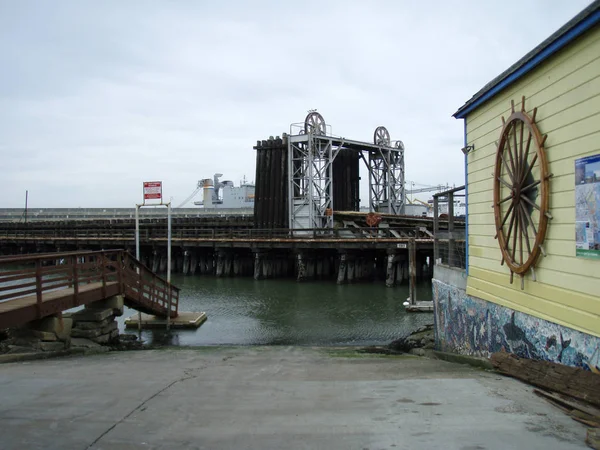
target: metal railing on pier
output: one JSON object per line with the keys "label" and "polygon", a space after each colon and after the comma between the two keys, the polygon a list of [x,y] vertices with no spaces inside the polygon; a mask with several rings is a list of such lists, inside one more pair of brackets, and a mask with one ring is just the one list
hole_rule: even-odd
{"label": "metal railing on pier", "polygon": [[[387,239],[391,240],[412,238],[429,240],[433,239],[433,234],[424,227],[384,228],[344,228],[322,229],[239,229],[231,228],[223,229],[179,228],[172,231],[172,240],[320,240],[372,239],[377,240]],[[57,240],[88,240],[111,241],[133,241],[135,237],[135,229],[81,229],[77,228],[33,229],[24,228],[16,230],[6,230],[0,234],[0,240],[34,240],[38,239]],[[146,241],[167,239],[167,230],[160,228],[142,229],[140,231],[140,241]]]}
{"label": "metal railing on pier", "polygon": [[[463,269],[466,268],[467,263],[466,258],[466,239],[464,223],[466,207],[465,185],[433,195],[434,203],[434,257],[435,263]],[[460,219],[460,226],[457,226],[457,219]]]}

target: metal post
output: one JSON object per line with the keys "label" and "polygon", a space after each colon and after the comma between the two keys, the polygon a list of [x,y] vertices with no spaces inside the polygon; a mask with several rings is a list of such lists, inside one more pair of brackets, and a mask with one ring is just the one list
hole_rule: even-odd
{"label": "metal post", "polygon": [[328,146],[328,158],[327,165],[328,163],[327,172],[327,185],[326,194],[328,197],[326,204],[331,211],[331,215],[329,217],[327,214],[327,208],[323,213],[325,214],[326,228],[333,229],[334,222],[333,221],[334,206],[333,201],[334,196],[333,195],[333,145],[330,139]]}
{"label": "metal post", "polygon": [[168,307],[166,323],[166,328],[168,332],[170,328],[170,317],[172,302],[172,293],[170,284],[171,282],[171,244],[172,238],[171,215],[171,202],[167,203],[168,213],[168,220],[167,257],[167,279],[168,287],[167,285],[168,293]]}
{"label": "metal post", "polygon": [[26,190],[25,204],[24,219],[25,227],[27,226],[27,222],[28,216],[27,218],[28,212],[28,190]]}
{"label": "metal post", "polygon": [[[136,260],[139,261],[140,259],[140,254],[139,231],[139,210],[142,205],[136,204],[135,219],[135,240],[136,256]],[[142,315],[141,311],[138,311],[138,331],[141,335],[142,325]],[[138,265],[136,264],[138,275],[140,274],[140,270]],[[138,287],[138,293],[141,289],[141,281]]]}
{"label": "metal post", "polygon": [[386,193],[388,205],[388,214],[395,214],[395,208],[392,204],[393,197],[392,194],[392,183],[391,164],[390,151],[386,150],[384,154],[384,162],[387,166],[386,169],[387,169],[384,173],[386,178],[384,184],[385,182],[386,187],[385,191]]}
{"label": "metal post", "polygon": [[451,268],[456,266],[455,256],[454,223],[454,193],[451,191],[448,195],[448,254],[448,263]]}
{"label": "metal post", "polygon": [[78,257],[76,254],[73,258],[73,268],[72,275],[73,279],[74,299],[75,305],[79,305],[79,282],[78,277],[79,279],[78,270]]}
{"label": "metal post", "polygon": [[38,257],[35,262],[36,294],[37,319],[42,319],[42,272],[41,261]]}
{"label": "metal post", "polygon": [[135,241],[136,255],[136,259],[140,260],[140,254],[139,233],[139,213],[140,205],[136,204],[135,219]]}
{"label": "metal post", "polygon": [[369,175],[369,212],[375,212],[375,202],[373,194],[373,185],[372,162],[372,153],[373,152],[369,151],[369,156],[368,163],[365,158],[365,161],[367,164]]}
{"label": "metal post", "polygon": [[314,216],[315,215],[313,198],[314,184],[314,166],[313,168],[314,160],[314,150],[315,141],[311,132],[309,135],[307,149],[308,175],[307,186],[308,190],[307,194],[309,206],[309,228],[311,229],[315,227]]}
{"label": "metal post", "polygon": [[434,195],[434,212],[433,210],[434,216],[433,230],[434,236],[434,264],[437,264],[439,259],[439,242],[438,238],[439,232],[439,220],[438,205],[439,207],[438,197]]}
{"label": "metal post", "polygon": [[414,238],[409,239],[409,301],[411,305],[416,305],[416,243]]}

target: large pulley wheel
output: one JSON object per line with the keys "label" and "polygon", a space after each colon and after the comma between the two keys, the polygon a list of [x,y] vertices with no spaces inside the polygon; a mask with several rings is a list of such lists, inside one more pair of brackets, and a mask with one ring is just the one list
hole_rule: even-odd
{"label": "large pulley wheel", "polygon": [[374,134],[374,144],[382,146],[386,146],[389,147],[390,143],[390,135],[387,129],[383,126],[378,126],[375,131]]}
{"label": "large pulley wheel", "polygon": [[530,270],[535,282],[534,266],[540,254],[545,254],[543,244],[546,234],[548,222],[552,217],[548,210],[549,200],[549,179],[552,175],[548,173],[544,144],[547,136],[542,136],[535,122],[537,107],[530,116],[525,109],[525,98],[523,97],[521,110],[516,112],[512,101],[512,112],[507,121],[502,117],[503,125],[496,153],[494,177],[493,204],[497,237],[502,255],[501,265],[506,263],[511,272],[511,284],[514,272],[522,277],[521,287],[523,288],[523,277]]}
{"label": "large pulley wheel", "polygon": [[313,111],[308,114],[305,120],[305,125],[304,129],[305,133],[309,134],[310,133],[316,135],[326,135],[326,125],[323,116],[317,112]]}

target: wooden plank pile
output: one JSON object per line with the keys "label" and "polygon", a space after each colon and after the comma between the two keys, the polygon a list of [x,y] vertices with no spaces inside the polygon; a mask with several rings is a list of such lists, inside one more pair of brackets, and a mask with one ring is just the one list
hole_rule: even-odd
{"label": "wooden plank pile", "polygon": [[500,373],[520,379],[541,389],[535,389],[534,393],[550,402],[577,421],[588,427],[586,443],[591,448],[600,450],[600,375],[581,369],[545,361],[527,359],[505,352],[492,353],[490,360],[495,369]]}

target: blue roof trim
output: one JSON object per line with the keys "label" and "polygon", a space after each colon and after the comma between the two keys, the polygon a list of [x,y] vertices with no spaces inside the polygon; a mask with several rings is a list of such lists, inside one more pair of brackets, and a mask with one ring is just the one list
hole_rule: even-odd
{"label": "blue roof trim", "polygon": [[529,72],[575,39],[600,22],[600,9],[589,16],[573,28],[554,41],[541,51],[534,57],[517,70],[495,85],[474,102],[458,110],[453,116],[458,119],[464,118],[472,111]]}

